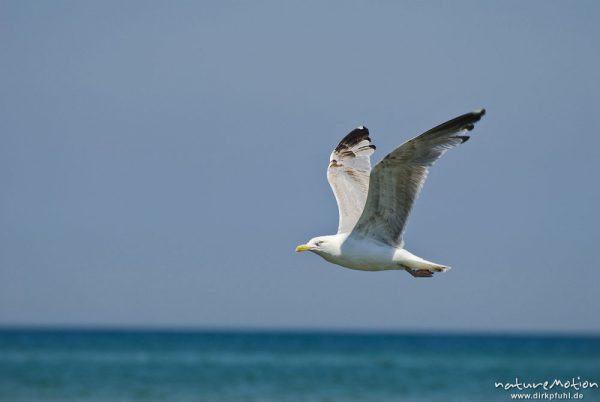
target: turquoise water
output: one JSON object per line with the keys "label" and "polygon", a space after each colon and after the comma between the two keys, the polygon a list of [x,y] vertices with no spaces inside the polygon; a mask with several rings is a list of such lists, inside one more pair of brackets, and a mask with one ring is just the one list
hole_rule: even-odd
{"label": "turquoise water", "polygon": [[[600,382],[600,337],[478,336],[416,334],[411,335],[278,332],[212,332],[69,330],[32,330],[0,329],[0,401],[11,401],[301,401],[509,401],[511,392],[493,388],[495,381],[514,382],[515,377],[528,382],[572,378]],[[582,391],[586,401],[600,400],[600,389]]]}

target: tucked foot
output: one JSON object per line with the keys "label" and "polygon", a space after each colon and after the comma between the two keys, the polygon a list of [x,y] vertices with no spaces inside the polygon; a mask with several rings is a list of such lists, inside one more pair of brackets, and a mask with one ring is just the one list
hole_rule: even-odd
{"label": "tucked foot", "polygon": [[414,277],[431,277],[433,276],[433,272],[429,271],[431,270],[423,269],[419,269],[415,270],[415,269],[406,268],[405,270]]}

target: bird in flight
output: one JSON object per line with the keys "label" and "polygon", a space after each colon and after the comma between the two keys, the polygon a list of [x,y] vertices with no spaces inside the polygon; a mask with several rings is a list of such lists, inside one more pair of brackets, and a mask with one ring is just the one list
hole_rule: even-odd
{"label": "bird in flight", "polygon": [[404,270],[416,277],[431,277],[433,273],[446,271],[450,267],[422,259],[405,249],[403,237],[408,216],[427,176],[429,168],[449,149],[465,142],[470,138],[467,134],[486,112],[483,108],[445,122],[406,142],[389,154],[371,170],[370,156],[375,152],[367,127],[359,126],[344,137],[331,154],[327,173],[327,177],[336,199],[339,212],[339,222],[337,234],[312,238],[309,242],[296,247],[297,252],[310,251],[332,263],[353,269],[367,271]]}

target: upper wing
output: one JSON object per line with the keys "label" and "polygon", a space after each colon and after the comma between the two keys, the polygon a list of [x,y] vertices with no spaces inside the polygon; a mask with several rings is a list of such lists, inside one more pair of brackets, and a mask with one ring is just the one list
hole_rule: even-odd
{"label": "upper wing", "polygon": [[363,212],[354,229],[353,233],[368,237],[393,246],[403,246],[403,234],[406,222],[414,202],[427,176],[429,167],[449,149],[468,140],[470,136],[463,135],[474,128],[474,124],[485,114],[484,108],[470,113],[465,114],[440,125],[406,142],[388,155],[376,165],[371,174],[367,201]]}
{"label": "upper wing", "polygon": [[369,186],[369,177],[371,169],[370,158],[376,147],[370,144],[369,132],[366,127],[360,126],[353,130],[341,140],[330,156],[330,161],[327,171],[327,177],[335,196],[339,212],[339,220],[338,233],[350,232],[360,217],[366,200]]}

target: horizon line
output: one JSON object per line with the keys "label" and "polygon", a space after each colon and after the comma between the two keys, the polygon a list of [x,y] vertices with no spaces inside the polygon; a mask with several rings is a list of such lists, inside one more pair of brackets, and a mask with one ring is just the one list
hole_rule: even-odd
{"label": "horizon line", "polygon": [[29,323],[25,324],[19,323],[0,323],[0,331],[47,331],[64,332],[71,331],[92,332],[96,331],[115,332],[153,332],[176,333],[221,333],[287,334],[360,335],[415,335],[438,336],[487,336],[492,337],[496,336],[519,337],[565,337],[600,338],[600,332],[596,331],[542,330],[496,329],[455,329],[413,328],[400,329],[388,328],[343,327],[289,326],[220,326],[166,325],[134,324],[130,325],[116,324],[69,324],[63,323],[43,324]]}

